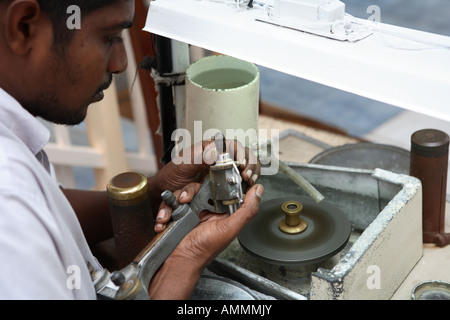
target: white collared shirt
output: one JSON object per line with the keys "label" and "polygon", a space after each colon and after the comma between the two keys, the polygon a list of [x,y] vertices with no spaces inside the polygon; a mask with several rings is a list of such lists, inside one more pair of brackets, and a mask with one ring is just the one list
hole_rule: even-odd
{"label": "white collared shirt", "polygon": [[12,97],[0,88],[0,299],[95,299],[96,295],[86,263],[88,262],[96,269],[101,268],[97,261],[92,255],[75,214],[72,208],[60,189],[54,175],[53,169],[43,149],[50,136],[48,129],[37,119],[28,112]]}

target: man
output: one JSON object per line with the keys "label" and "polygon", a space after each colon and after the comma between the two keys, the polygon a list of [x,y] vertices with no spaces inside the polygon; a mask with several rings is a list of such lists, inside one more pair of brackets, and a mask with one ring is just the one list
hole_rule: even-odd
{"label": "man", "polygon": [[[89,105],[102,99],[104,90],[111,84],[112,75],[123,72],[128,64],[121,35],[122,31],[131,25],[134,14],[134,0],[0,0],[0,299],[96,299],[87,264],[98,270],[102,267],[90,252],[89,245],[112,236],[106,193],[61,189],[56,181],[51,165],[43,149],[49,138],[49,131],[35,118],[40,117],[55,123],[73,125],[84,120]],[[153,278],[148,291],[152,299],[185,299],[189,297],[204,267],[233,240],[256,213],[263,190],[262,186],[254,185],[248,191],[242,208],[231,216],[205,214],[200,225],[183,240]],[[173,190],[181,203],[190,202],[198,188],[198,184],[191,183],[198,174],[205,169],[204,165],[175,165],[172,161],[154,177],[149,178],[150,194],[154,202],[161,203],[159,196],[165,189]],[[80,7],[82,17],[80,29],[69,30],[66,26],[67,9],[71,4]],[[259,174],[259,165],[247,160],[242,176],[244,180],[253,185]],[[161,231],[170,219],[171,210],[162,204],[157,217],[156,231]],[[80,282],[75,286],[69,280],[73,272],[79,272]],[[200,156],[194,149],[193,156]]]}

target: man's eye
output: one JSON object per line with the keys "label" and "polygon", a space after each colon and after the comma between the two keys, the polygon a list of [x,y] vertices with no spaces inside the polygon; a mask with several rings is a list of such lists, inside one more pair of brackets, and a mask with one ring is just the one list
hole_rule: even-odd
{"label": "man's eye", "polygon": [[105,36],[105,41],[108,43],[112,44],[119,43],[123,43],[123,39],[122,36],[107,36],[106,38]]}

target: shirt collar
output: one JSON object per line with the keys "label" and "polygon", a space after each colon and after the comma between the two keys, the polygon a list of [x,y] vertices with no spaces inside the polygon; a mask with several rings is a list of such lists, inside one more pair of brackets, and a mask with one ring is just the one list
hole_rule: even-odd
{"label": "shirt collar", "polygon": [[0,122],[5,126],[27,146],[34,155],[40,152],[49,141],[50,137],[50,131],[35,117],[22,107],[18,101],[1,88],[0,89]]}

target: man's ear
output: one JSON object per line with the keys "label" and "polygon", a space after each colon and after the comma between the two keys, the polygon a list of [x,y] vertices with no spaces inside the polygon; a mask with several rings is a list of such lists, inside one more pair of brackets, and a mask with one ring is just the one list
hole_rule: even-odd
{"label": "man's ear", "polygon": [[16,0],[9,3],[5,16],[5,29],[6,43],[16,54],[25,55],[31,50],[33,42],[39,29],[39,20],[42,16],[41,10],[37,0]]}

